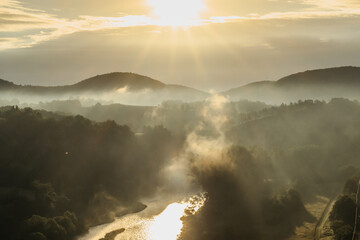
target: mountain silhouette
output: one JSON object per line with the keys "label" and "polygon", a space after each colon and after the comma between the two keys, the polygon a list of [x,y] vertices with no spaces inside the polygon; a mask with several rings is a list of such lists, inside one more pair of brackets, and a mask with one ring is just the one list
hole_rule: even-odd
{"label": "mountain silhouette", "polygon": [[165,88],[167,85],[161,82],[148,77],[132,73],[128,73],[114,72],[115,73],[110,73],[96,76],[82,81],[73,85],[68,86],[69,90],[78,91],[108,91],[120,89],[126,87],[128,91],[139,91],[144,89],[159,90]]}
{"label": "mountain silhouette", "polygon": [[1,89],[14,88],[16,85],[14,83],[1,79],[0,80],[0,91]]}
{"label": "mountain silhouette", "polygon": [[[72,85],[58,86],[28,86],[17,85],[4,80],[0,80],[0,92],[4,92],[10,94],[15,97],[22,97],[43,98],[41,97],[51,98],[96,97],[108,95],[107,98],[118,98],[125,95],[134,101],[129,100],[128,103],[143,104],[157,104],[162,101],[169,100],[197,101],[207,98],[209,94],[196,89],[180,85],[176,85],[166,84],[157,80],[148,77],[133,73],[115,72],[96,76],[89,78]],[[139,99],[143,99],[143,101],[138,101]]]}
{"label": "mountain silhouette", "polygon": [[311,70],[290,75],[282,78],[276,81],[264,81],[252,83],[220,93],[227,96],[232,100],[243,99],[271,102],[276,103],[294,101],[302,99],[315,99],[328,100],[337,97],[345,97],[359,99],[360,97],[360,67],[344,66],[346,67],[340,67],[323,69]]}
{"label": "mountain silhouette", "polygon": [[313,70],[298,73],[287,76],[277,81],[275,85],[282,86],[287,86],[310,85],[339,85],[337,86],[346,85],[360,85],[360,67],[345,66],[347,67],[340,67],[323,69]]}
{"label": "mountain silhouette", "polygon": [[6,90],[15,88],[31,92],[45,93],[47,92],[51,93],[74,92],[100,92],[116,90],[121,89],[126,87],[126,90],[132,92],[140,91],[145,89],[152,90],[163,90],[167,88],[174,90],[185,90],[190,91],[192,90],[198,93],[207,94],[204,92],[188,87],[180,85],[176,85],[166,84],[152,78],[133,73],[113,72],[115,73],[110,73],[96,76],[89,78],[72,85],[58,86],[37,86],[25,85],[27,86],[17,85],[8,81],[0,79],[0,90]]}
{"label": "mountain silhouette", "polygon": [[[0,79],[0,92],[5,93],[13,94],[14,97],[23,96],[40,97],[65,98],[87,97],[89,98],[107,95],[108,99],[128,104],[136,104],[140,105],[153,104],[157,104],[167,100],[196,101],[200,101],[206,99],[210,94],[187,86],[166,84],[152,78],[133,73],[115,72],[96,76],[89,78],[72,85],[60,86],[27,86],[17,85],[11,82]],[[312,70],[301,72],[284,77],[276,81],[261,81],[252,83],[220,93],[219,94],[227,96],[230,100],[235,101],[246,99],[252,101],[261,101],[275,104],[291,102],[297,101],[303,99],[309,99],[330,100],[331,98],[342,97],[353,99],[360,99],[360,67],[345,66],[347,67],[341,67]],[[127,101],[124,100],[121,96],[127,96]]]}

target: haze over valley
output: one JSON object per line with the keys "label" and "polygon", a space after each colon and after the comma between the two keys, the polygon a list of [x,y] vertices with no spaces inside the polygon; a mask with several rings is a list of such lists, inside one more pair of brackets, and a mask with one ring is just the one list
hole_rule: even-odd
{"label": "haze over valley", "polygon": [[248,0],[75,0],[0,0],[0,221],[1,239],[12,240],[316,240],[354,240],[360,237],[360,66],[359,29],[360,3],[356,0],[296,0],[292,1]]}
{"label": "haze over valley", "polygon": [[0,100],[6,101],[8,99],[20,103],[37,102],[48,102],[52,100],[72,100],[77,99],[82,101],[86,105],[100,103],[119,103],[131,105],[155,106],[160,104],[165,101],[181,101],[186,102],[203,101],[213,95],[221,95],[232,101],[244,100],[265,102],[271,104],[277,104],[294,102],[304,99],[328,100],[338,97],[343,97],[356,100],[360,99],[359,92],[360,84],[358,79],[360,78],[360,67],[348,67],[333,68],[313,70],[297,73],[284,77],[276,81],[261,81],[252,83],[225,91],[219,92],[214,91],[206,92],[192,88],[187,86],[167,84],[151,78],[133,73],[111,73],[100,75],[84,80],[72,85],[58,86],[43,86],[19,85],[6,80],[0,80],[0,88],[1,96]]}

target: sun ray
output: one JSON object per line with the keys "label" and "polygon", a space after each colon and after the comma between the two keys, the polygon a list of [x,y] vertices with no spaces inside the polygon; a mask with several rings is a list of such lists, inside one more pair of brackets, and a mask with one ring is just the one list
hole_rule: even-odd
{"label": "sun ray", "polygon": [[200,20],[200,13],[205,10],[205,6],[202,0],[148,0],[148,5],[152,8],[153,14],[156,17],[158,25],[169,26],[186,26],[199,25],[201,21]]}
{"label": "sun ray", "polygon": [[133,67],[134,71],[141,69],[142,66],[146,58],[149,56],[152,49],[156,41],[158,40],[159,36],[158,36],[161,32],[160,33],[156,32],[157,30],[151,34],[143,48],[139,54],[139,55],[136,62],[135,60]]}
{"label": "sun ray", "polygon": [[195,45],[193,37],[190,30],[185,32],[186,40],[189,48],[191,52],[194,63],[197,69],[197,74],[198,74],[204,78],[205,77],[206,79],[206,75],[207,73],[199,53],[198,50]]}

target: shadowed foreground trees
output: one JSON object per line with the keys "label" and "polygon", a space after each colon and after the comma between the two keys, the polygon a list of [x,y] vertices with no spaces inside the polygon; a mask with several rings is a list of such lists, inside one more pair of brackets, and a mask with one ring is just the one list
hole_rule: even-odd
{"label": "shadowed foreground trees", "polygon": [[277,195],[269,194],[268,186],[264,180],[267,175],[263,160],[255,158],[251,152],[244,148],[238,146],[234,146],[227,149],[225,149],[216,162],[208,161],[211,163],[198,164],[196,159],[192,170],[194,179],[202,186],[207,195],[207,199],[204,205],[198,212],[194,214],[190,212],[187,216],[183,217],[184,225],[182,230],[181,239],[187,240],[216,239],[245,239],[249,240],[270,239],[277,240],[286,238],[293,234],[296,226],[302,225],[305,221],[312,222],[316,220],[309,214],[305,208],[299,193],[292,189]]}
{"label": "shadowed foreground trees", "polygon": [[137,137],[125,126],[120,126],[111,121],[100,123],[94,123],[82,117],[73,117],[43,118],[39,112],[28,109],[20,110],[16,108],[9,108],[0,110],[0,229],[4,239],[42,239],[61,240],[72,239],[77,235],[85,231],[89,226],[110,221],[116,216],[131,211],[143,210],[144,206],[137,203],[138,197],[147,196],[155,192],[160,183],[158,173],[179,147],[169,131],[161,127],[146,128],[143,136]]}
{"label": "shadowed foreground trees", "polygon": [[356,233],[355,240],[358,237],[360,229],[359,219],[359,215],[356,216],[356,207],[360,207],[360,205],[356,206],[356,198],[357,191],[360,177],[358,173],[355,177],[349,178],[346,182],[343,190],[343,194],[339,197],[335,203],[330,215],[330,219],[331,227],[334,232],[336,240],[343,240],[352,239],[354,229],[355,219],[355,215],[357,218],[357,224],[355,233]]}

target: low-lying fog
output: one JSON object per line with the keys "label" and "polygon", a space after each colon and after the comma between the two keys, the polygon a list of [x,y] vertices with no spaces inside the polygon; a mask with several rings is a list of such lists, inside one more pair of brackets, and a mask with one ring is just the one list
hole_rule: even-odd
{"label": "low-lying fog", "polygon": [[[357,183],[360,175],[359,166],[360,146],[360,102],[337,97],[328,101],[305,100],[279,105],[244,100],[232,101],[230,97],[219,94],[213,94],[206,98],[191,102],[177,101],[168,101],[146,104],[149,99],[134,95],[138,102],[127,102],[109,95],[75,99],[32,98],[2,95],[0,114],[0,151],[2,155],[0,174],[1,178],[0,195],[0,221],[6,239],[77,239],[81,240],[116,239],[248,239],[287,239],[295,235],[305,224],[309,229],[303,236],[312,236],[322,211],[331,200],[335,201],[327,220],[333,235],[338,239],[348,239],[354,227],[353,219],[356,202]],[[314,204],[322,210],[313,211]],[[130,103],[143,106],[125,105]]]}

